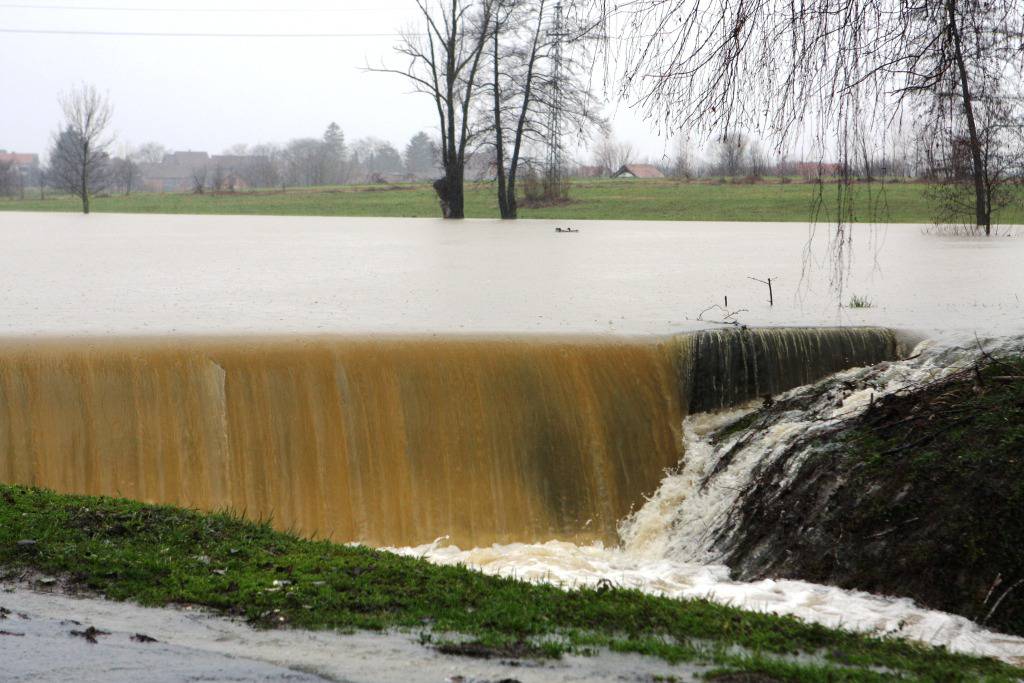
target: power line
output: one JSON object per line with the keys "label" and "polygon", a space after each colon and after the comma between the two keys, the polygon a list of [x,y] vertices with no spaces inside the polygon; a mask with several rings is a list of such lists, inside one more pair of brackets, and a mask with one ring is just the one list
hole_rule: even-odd
{"label": "power line", "polygon": [[269,8],[191,8],[100,6],[50,5],[35,5],[15,3],[0,3],[0,8],[9,9],[44,10],[81,11],[174,13],[328,13],[402,11],[407,8],[391,7],[355,7],[333,8],[293,8],[289,7]]}
{"label": "power line", "polygon": [[213,38],[380,38],[401,37],[409,34],[391,33],[234,33],[151,32],[143,31],[115,31],[81,30],[23,29],[0,28],[0,33],[13,34],[48,35],[99,36],[158,37]]}

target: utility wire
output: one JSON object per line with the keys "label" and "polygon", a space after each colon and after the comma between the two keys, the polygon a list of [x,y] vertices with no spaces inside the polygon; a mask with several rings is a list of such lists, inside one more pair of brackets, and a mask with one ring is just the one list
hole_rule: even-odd
{"label": "utility wire", "polygon": [[67,5],[38,5],[14,3],[0,3],[0,8],[7,9],[82,11],[125,12],[184,13],[329,13],[362,12],[403,11],[407,8],[393,7],[354,7],[332,8],[291,8],[287,7],[271,8],[188,8],[154,7],[83,6]]}
{"label": "utility wire", "polygon": [[62,30],[40,29],[16,29],[0,28],[0,33],[11,34],[54,35],[97,36],[161,37],[214,38],[382,38],[401,37],[409,34],[391,33],[232,33],[151,32],[143,31]]}

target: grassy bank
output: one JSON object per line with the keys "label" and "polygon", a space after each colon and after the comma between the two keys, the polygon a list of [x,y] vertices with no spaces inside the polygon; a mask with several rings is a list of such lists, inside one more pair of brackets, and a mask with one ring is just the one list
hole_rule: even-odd
{"label": "grassy bank", "polygon": [[[879,667],[905,674],[908,680],[1013,680],[1024,672],[994,661],[961,656],[900,641],[874,639],[806,624],[794,619],[747,612],[702,601],[677,601],[614,588],[568,591],[489,576],[456,567],[437,567],[422,561],[373,550],[302,539],[226,515],[210,515],[107,498],[78,497],[13,486],[0,486],[0,576],[17,577],[29,569],[60,577],[69,587],[95,591],[117,600],[134,600],[147,605],[190,604],[241,617],[258,626],[343,629],[403,628],[423,632],[422,643],[452,652],[493,654],[506,657],[545,656],[604,647],[680,661],[702,662],[720,666],[722,671],[758,671],[782,681],[885,681]],[[459,634],[473,645],[455,644],[459,639],[436,634]],[[815,655],[810,659],[792,657],[800,652]]]}
{"label": "grassy bank", "polygon": [[776,577],[796,578],[887,594],[905,595],[928,607],[960,614],[996,630],[1024,635],[1024,407],[1024,358],[1012,355],[1004,358],[982,357],[978,364],[935,382],[910,387],[876,401],[864,414],[796,447],[809,454],[796,471],[779,466],[766,469],[741,508],[741,540],[727,562],[745,579]]}
{"label": "grassy bank", "polygon": [[[798,182],[784,183],[679,182],[668,180],[590,180],[573,182],[570,202],[562,205],[521,209],[522,218],[565,219],[575,220],[590,219],[747,221],[806,221],[816,215],[821,220],[831,220],[835,213],[837,186]],[[438,215],[437,199],[428,183],[414,184],[330,187],[199,195],[140,193],[124,196],[96,197],[91,206],[96,212],[276,215],[433,217]],[[926,185],[915,183],[891,183],[853,186],[853,215],[855,221],[928,223],[933,220],[932,205],[925,196]],[[42,200],[29,197],[25,199],[0,199],[0,210],[47,211],[79,211],[81,206],[73,197],[59,197]],[[467,187],[467,214],[471,217],[498,217],[493,184],[479,183]],[[1020,202],[997,217],[1003,223],[1024,224],[1024,205]]]}

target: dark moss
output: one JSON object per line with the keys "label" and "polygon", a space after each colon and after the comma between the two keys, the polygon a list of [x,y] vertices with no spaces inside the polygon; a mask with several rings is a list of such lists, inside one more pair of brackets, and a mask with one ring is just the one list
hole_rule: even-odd
{"label": "dark moss", "polygon": [[812,450],[791,482],[780,490],[781,470],[767,470],[745,495],[739,537],[727,561],[739,577],[792,577],[881,593],[911,596],[922,605],[960,614],[995,629],[1024,635],[1024,456],[1024,358],[987,361],[947,379],[879,400],[861,418],[798,448]]}

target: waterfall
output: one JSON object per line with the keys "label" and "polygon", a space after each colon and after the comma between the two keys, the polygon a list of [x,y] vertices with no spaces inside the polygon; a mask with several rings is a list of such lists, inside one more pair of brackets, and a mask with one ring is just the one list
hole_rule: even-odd
{"label": "waterfall", "polygon": [[79,338],[59,340],[9,339],[0,343],[0,480],[69,492],[112,495],[210,510],[229,509],[310,536],[380,545],[417,545],[445,535],[463,545],[549,540],[617,542],[617,524],[657,489],[667,469],[684,460],[682,426],[684,414],[781,391],[849,366],[876,362],[896,354],[894,336],[884,329],[809,329],[722,330],[665,338],[582,337],[515,337]]}

